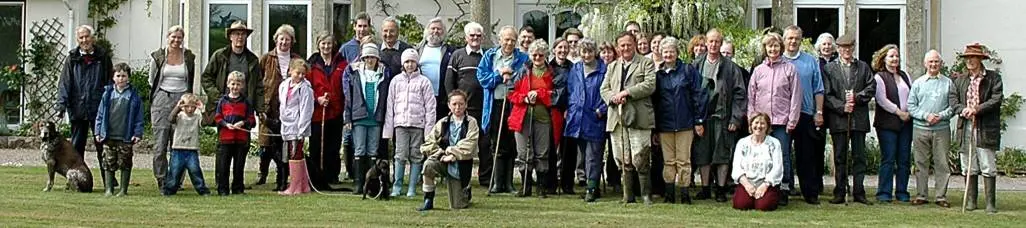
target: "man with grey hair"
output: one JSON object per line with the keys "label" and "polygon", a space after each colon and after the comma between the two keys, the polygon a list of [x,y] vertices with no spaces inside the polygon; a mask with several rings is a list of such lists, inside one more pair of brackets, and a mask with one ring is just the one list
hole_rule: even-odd
{"label": "man with grey hair", "polygon": [[924,65],[927,70],[925,74],[914,81],[908,96],[908,109],[913,121],[914,128],[913,141],[917,195],[916,199],[912,201],[912,205],[922,205],[928,203],[927,196],[929,189],[929,183],[930,157],[932,156],[935,183],[934,187],[936,192],[936,205],[946,208],[950,206],[945,197],[948,185],[948,179],[951,173],[947,157],[950,146],[951,135],[950,120],[956,114],[949,103],[948,95],[949,91],[954,85],[951,80],[940,72],[943,65],[940,53],[935,50],[931,50],[924,56]]}
{"label": "man with grey hair", "polygon": [[401,56],[402,52],[413,47],[404,41],[398,39],[400,25],[398,19],[392,17],[388,17],[383,20],[381,26],[381,34],[382,42],[380,48],[381,61],[385,64],[387,76],[386,79],[391,78],[402,72],[402,67]]}
{"label": "man with grey hair", "polygon": [[449,113],[447,97],[443,87],[445,83],[445,73],[450,60],[453,49],[444,43],[446,31],[443,18],[437,17],[430,20],[428,26],[425,28],[422,42],[416,47],[420,55],[419,64],[421,67],[421,74],[427,77],[430,81],[435,94],[437,103],[436,108],[437,118],[440,119],[444,117]]}
{"label": "man with grey hair", "polygon": [[[59,82],[58,106],[56,108],[62,114],[67,113],[71,128],[72,143],[74,148],[84,159],[86,142],[88,132],[93,129],[99,105],[105,86],[110,85],[113,77],[113,66],[110,53],[102,47],[95,45],[95,31],[90,25],[82,25],[75,30],[78,46],[69,52]],[[98,158],[102,158],[103,148],[100,143],[94,143]],[[105,173],[106,169],[103,162],[99,162],[101,173]],[[106,182],[106,175],[100,175],[104,177],[104,183],[116,183],[116,181]]]}
{"label": "man with grey hair", "polygon": [[720,54],[724,57],[728,59],[733,59],[733,58],[735,54],[735,49],[732,41],[727,40],[723,40],[720,50]]}
{"label": "man with grey hair", "polygon": [[487,129],[489,138],[495,138],[495,142],[491,144],[498,152],[496,166],[493,171],[494,180],[488,193],[515,193],[512,184],[513,159],[516,151],[510,150],[515,147],[512,133],[507,127],[503,126],[510,113],[511,105],[505,100],[512,86],[512,78],[516,77],[528,61],[528,56],[517,47],[517,28],[510,26],[504,26],[500,31],[500,46],[492,48],[485,52],[477,69],[477,78],[483,90],[483,102],[481,129]]}
{"label": "man with grey hair", "polygon": [[[482,56],[482,52],[481,47],[484,33],[483,26],[475,22],[470,22],[464,26],[463,30],[466,46],[451,52],[451,56],[447,61],[443,83],[446,95],[456,90],[462,90],[467,94],[466,101],[466,110],[468,115],[478,120],[482,119],[483,92],[481,85],[476,76],[478,72],[478,66],[481,62]],[[491,184],[490,180],[492,169],[493,158],[490,140],[486,130],[482,130],[481,135],[478,139],[478,156],[480,160],[478,171],[478,178],[480,186],[487,187]]]}

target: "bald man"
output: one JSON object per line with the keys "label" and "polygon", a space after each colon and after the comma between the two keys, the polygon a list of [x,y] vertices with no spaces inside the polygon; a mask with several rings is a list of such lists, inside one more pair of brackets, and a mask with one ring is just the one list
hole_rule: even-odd
{"label": "bald man", "polygon": [[950,173],[947,156],[949,151],[951,137],[949,120],[955,115],[946,94],[954,87],[952,81],[940,72],[943,65],[940,53],[935,50],[931,50],[924,56],[924,65],[927,70],[926,74],[917,78],[913,83],[908,98],[908,107],[914,126],[913,141],[917,196],[912,202],[913,205],[922,205],[928,203],[929,177],[930,160],[932,155],[935,184],[934,186],[936,205],[946,208],[950,206],[945,196],[947,190]]}

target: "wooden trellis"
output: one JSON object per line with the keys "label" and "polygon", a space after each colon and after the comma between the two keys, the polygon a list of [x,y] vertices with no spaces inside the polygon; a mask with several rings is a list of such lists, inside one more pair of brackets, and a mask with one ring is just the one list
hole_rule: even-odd
{"label": "wooden trellis", "polygon": [[30,58],[29,63],[33,69],[25,79],[23,94],[27,96],[26,103],[26,116],[29,124],[38,120],[46,120],[57,121],[61,119],[60,114],[62,110],[57,110],[58,85],[64,62],[67,57],[67,46],[64,42],[67,37],[64,26],[57,18],[34,21],[30,31],[33,37],[27,51],[35,55],[42,55],[50,57],[38,58]]}

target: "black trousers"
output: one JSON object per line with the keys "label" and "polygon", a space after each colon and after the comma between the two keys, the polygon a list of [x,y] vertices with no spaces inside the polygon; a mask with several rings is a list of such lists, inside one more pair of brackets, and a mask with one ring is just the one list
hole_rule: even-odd
{"label": "black trousers", "polygon": [[[570,137],[562,136],[559,151],[560,154],[556,154],[559,158],[556,166],[549,166],[552,167],[558,167],[558,173],[559,187],[568,189],[572,189],[575,184],[579,150],[578,145],[579,144],[578,140]],[[556,172],[551,172],[550,183],[556,184]]]}
{"label": "black trousers", "polygon": [[[227,193],[238,194],[244,192],[244,170],[249,143],[240,143],[238,144],[219,144],[219,150],[216,155],[215,176],[217,187],[218,194],[229,194]],[[231,182],[229,188],[229,173],[231,176]]]}
{"label": "black trousers", "polygon": [[801,114],[796,128],[792,134],[794,139],[795,157],[794,163],[797,176],[800,183],[800,189],[803,196],[807,198],[816,198],[823,189],[824,161],[825,135],[825,126],[817,131],[812,115],[803,114]]}
{"label": "black trousers", "polygon": [[[831,130],[831,136],[833,141],[835,174],[834,179],[837,184],[833,192],[835,197],[844,197],[848,192],[847,177],[850,173],[853,177],[853,184],[850,192],[852,196],[856,196],[865,197],[864,178],[867,168],[867,158],[865,142],[866,132],[858,131],[850,131],[850,137],[847,131],[835,131]],[[851,154],[851,166],[848,165],[848,158]]]}
{"label": "black trousers", "polygon": [[[495,100],[492,107],[488,132],[488,139],[492,141],[489,143],[490,147],[487,153],[495,153],[496,145],[498,148],[498,156],[491,159],[497,159],[507,170],[493,170],[492,163],[488,163],[487,169],[483,168],[479,169],[479,175],[485,178],[491,178],[492,172],[499,172],[498,175],[509,175],[506,179],[512,179],[513,162],[516,157],[516,143],[514,139],[514,132],[509,130],[507,120],[513,107],[508,103],[504,115],[502,115],[502,105],[500,100]],[[498,134],[501,130],[501,135]]]}
{"label": "black trousers", "polygon": [[[82,158],[85,159],[85,148],[87,140],[92,140],[88,133],[94,130],[94,120],[70,120],[71,134],[72,145]],[[97,159],[102,161],[103,147],[101,144],[94,142],[94,146],[97,153]],[[99,162],[101,172],[106,170],[103,162]],[[97,132],[93,132],[94,136]]]}
{"label": "black trousers", "polygon": [[615,163],[616,163],[612,154],[610,151],[612,146],[609,134],[606,134],[606,147],[603,151],[605,158],[605,165],[604,163],[606,174],[606,181],[609,186],[620,186],[621,176],[621,172]]}
{"label": "black trousers", "polygon": [[343,142],[344,164],[347,176],[351,180],[355,178],[356,171],[354,167],[355,158],[355,154],[354,144],[352,136],[351,131],[343,131]]}
{"label": "black trousers", "polygon": [[[342,120],[339,118],[324,120],[323,135],[322,132],[322,122],[313,122],[311,125],[311,133],[308,150],[310,151],[309,156],[305,158],[310,165],[308,167],[308,172],[311,182],[316,186],[325,186],[333,181],[338,181],[338,177],[341,171],[341,163],[340,152],[343,138],[342,131]],[[322,159],[321,155],[321,143],[323,143],[324,150]],[[321,169],[323,161],[323,170]]]}

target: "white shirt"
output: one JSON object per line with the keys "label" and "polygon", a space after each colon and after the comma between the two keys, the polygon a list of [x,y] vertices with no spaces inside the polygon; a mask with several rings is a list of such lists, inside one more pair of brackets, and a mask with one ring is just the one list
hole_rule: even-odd
{"label": "white shirt", "polygon": [[754,136],[750,135],[739,140],[735,149],[731,175],[732,179],[737,183],[741,183],[740,179],[743,175],[753,185],[758,186],[767,181],[772,186],[776,186],[780,185],[783,175],[782,151],[780,142],[776,139],[770,136],[765,136],[765,140],[761,143],[755,142]]}

